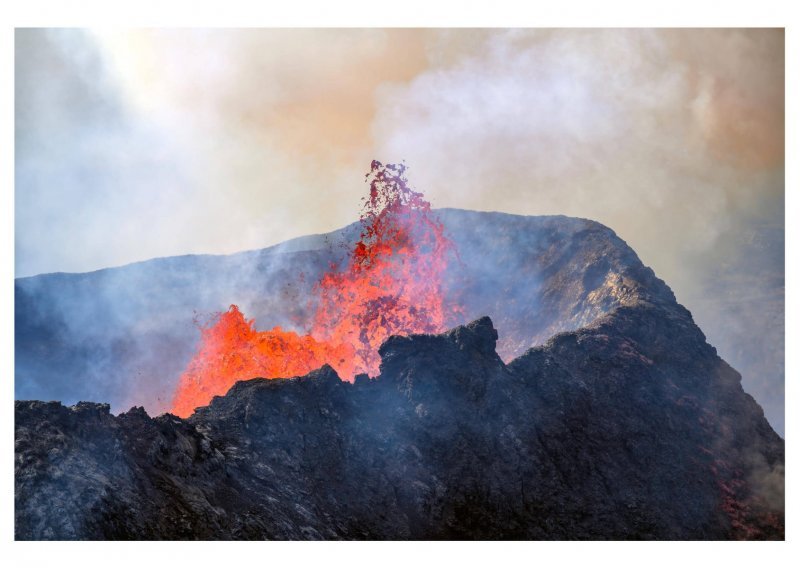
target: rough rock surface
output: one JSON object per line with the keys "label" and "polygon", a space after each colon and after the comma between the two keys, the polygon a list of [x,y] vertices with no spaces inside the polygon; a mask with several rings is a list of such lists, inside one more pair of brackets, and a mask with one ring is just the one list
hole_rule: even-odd
{"label": "rough rock surface", "polygon": [[185,420],[167,414],[152,419],[139,407],[114,417],[107,405],[87,403],[66,407],[56,402],[16,401],[16,538],[25,539],[784,539],[783,485],[784,443],[768,424],[759,405],[741,389],[740,376],[721,359],[663,283],[654,282],[648,294],[636,292],[637,285],[620,275],[609,284],[608,292],[628,297],[624,303],[581,329],[557,335],[506,365],[496,353],[497,333],[488,317],[442,334],[390,338],[380,350],[383,361],[379,377],[359,376],[354,384],[342,382],[328,366],[300,378],[242,381]]}

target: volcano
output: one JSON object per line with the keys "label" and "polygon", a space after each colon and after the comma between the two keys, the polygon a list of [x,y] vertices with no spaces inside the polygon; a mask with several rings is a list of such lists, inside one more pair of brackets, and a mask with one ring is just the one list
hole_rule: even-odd
{"label": "volcano", "polygon": [[[388,221],[376,207],[368,225],[360,222],[328,235],[304,237],[267,249],[225,256],[191,256],[160,259],[84,274],[52,274],[16,280],[15,526],[17,539],[782,539],[784,534],[784,443],[768,423],[760,406],[742,388],[740,375],[723,361],[670,290],[611,229],[592,221],[559,216],[531,217],[453,210],[432,210],[412,192],[396,202],[401,215]],[[412,217],[425,262],[414,265],[406,227],[397,220]],[[387,234],[401,255],[390,264],[381,255]],[[263,356],[282,365],[259,377]],[[218,312],[198,330],[191,318]],[[378,218],[388,233],[370,233]]]}
{"label": "volcano", "polygon": [[[209,314],[227,312],[234,303],[259,330],[278,327],[301,334],[311,326],[316,308],[309,303],[315,287],[332,265],[343,265],[361,234],[360,222],[328,234],[302,237],[269,248],[229,255],[192,255],[163,258],[86,273],[55,273],[15,279],[15,399],[61,400],[71,405],[81,400],[108,401],[114,414],[141,405],[154,415],[172,410],[172,400],[180,378],[195,354],[200,333],[194,320],[205,321]],[[449,263],[441,278],[445,294],[461,310],[443,315],[443,331],[488,315],[499,331],[498,354],[508,362],[560,332],[576,330],[617,308],[654,295],[675,299],[667,287],[610,228],[589,220],[559,216],[528,216],[438,208],[435,212],[458,253],[458,261]]]}

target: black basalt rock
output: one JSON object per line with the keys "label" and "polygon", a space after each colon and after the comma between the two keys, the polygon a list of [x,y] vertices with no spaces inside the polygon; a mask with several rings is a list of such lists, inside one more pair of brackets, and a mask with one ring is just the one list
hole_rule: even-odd
{"label": "black basalt rock", "polygon": [[506,365],[495,352],[497,333],[488,317],[440,334],[389,338],[380,349],[382,363],[379,377],[359,376],[354,384],[343,382],[329,365],[300,378],[244,380],[185,420],[167,414],[151,419],[141,407],[113,417],[106,406],[82,403],[68,409],[57,403],[16,402],[16,538],[28,539],[783,539],[783,441],[770,427],[756,402],[742,390],[739,375],[717,356],[685,309],[668,301],[643,301],[619,308],[577,331],[559,334]]}

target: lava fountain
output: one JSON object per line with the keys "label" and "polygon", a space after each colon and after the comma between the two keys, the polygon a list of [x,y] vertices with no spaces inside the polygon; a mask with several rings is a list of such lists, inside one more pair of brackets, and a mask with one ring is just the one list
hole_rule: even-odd
{"label": "lava fountain", "polygon": [[277,327],[262,332],[234,305],[202,326],[199,348],[180,378],[170,412],[183,417],[190,415],[196,407],[208,404],[213,396],[224,394],[236,381],[256,377],[276,378],[303,375],[327,363],[334,367],[343,379],[351,381],[358,373],[377,374],[380,361],[377,348],[391,335],[442,332],[447,316],[460,311],[459,306],[446,303],[443,292],[443,279],[448,261],[455,253],[453,242],[445,235],[443,226],[422,194],[409,188],[404,164],[384,164],[374,160],[366,177],[370,192],[363,200],[360,237],[343,266],[332,265],[313,288],[319,302],[307,333],[303,335]]}

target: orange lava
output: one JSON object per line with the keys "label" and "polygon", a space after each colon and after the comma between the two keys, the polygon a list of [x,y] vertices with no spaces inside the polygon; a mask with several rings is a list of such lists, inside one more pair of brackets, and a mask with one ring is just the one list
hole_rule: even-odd
{"label": "orange lava", "polygon": [[257,331],[252,320],[247,321],[236,305],[216,316],[211,325],[202,327],[200,347],[179,380],[171,412],[185,418],[197,407],[208,404],[213,396],[224,394],[236,381],[256,377],[274,378],[304,375],[328,362],[344,380],[352,380],[357,373],[377,374],[380,361],[377,350],[390,335],[441,332],[444,328],[446,315],[459,309],[445,304],[442,291],[442,281],[453,244],[444,234],[444,227],[431,211],[430,204],[422,195],[408,187],[404,165],[382,164],[374,160],[367,178],[371,186],[361,214],[362,232],[344,268],[333,266],[317,283],[318,306],[308,334],[302,335],[276,327],[267,331]]}

